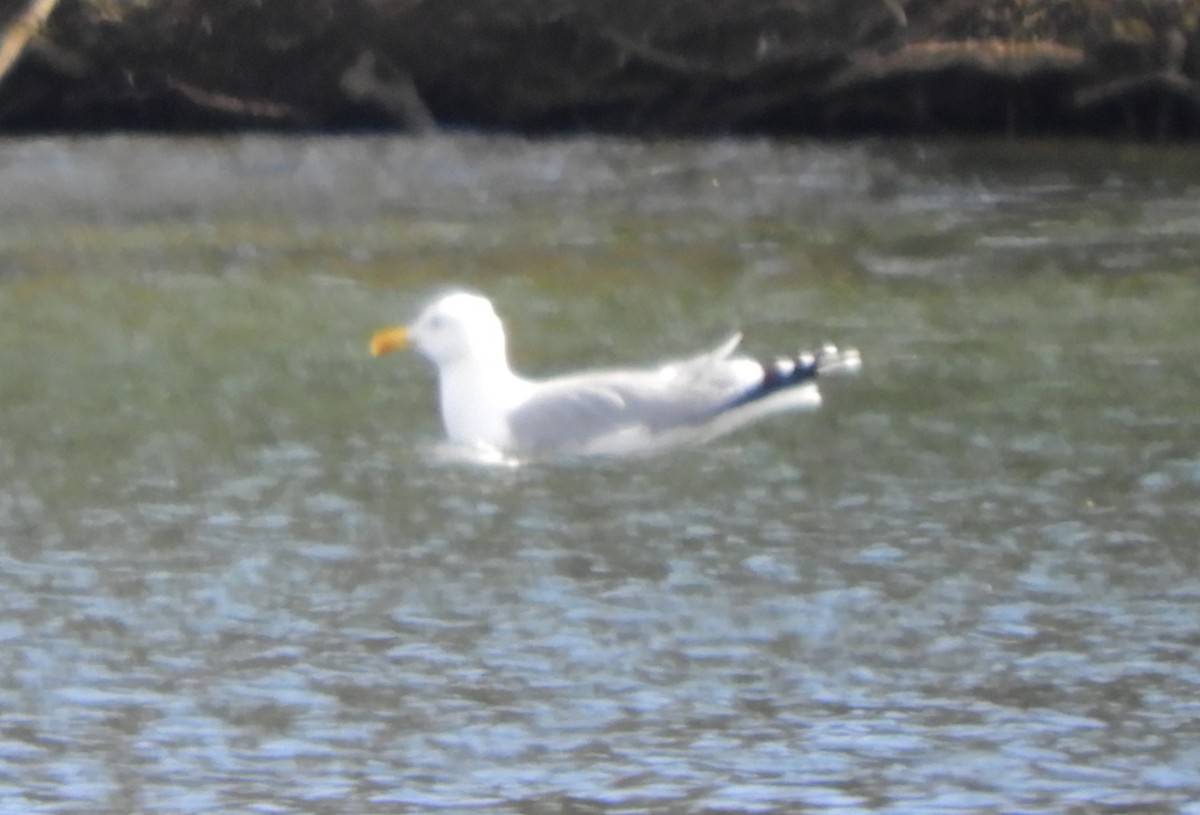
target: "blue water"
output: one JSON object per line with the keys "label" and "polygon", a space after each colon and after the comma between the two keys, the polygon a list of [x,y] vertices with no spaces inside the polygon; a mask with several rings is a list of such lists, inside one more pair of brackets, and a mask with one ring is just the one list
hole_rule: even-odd
{"label": "blue water", "polygon": [[[1200,812],[1200,598],[1197,332],[1200,178],[1186,153],[1080,145],[811,145],[434,140],[277,140],[264,137],[224,142],[137,140],[7,142],[0,148],[0,597],[0,812],[1070,812]],[[707,346],[739,327],[756,354],[829,340],[862,348],[864,375],[828,383],[820,413],[781,417],[708,445],[641,460],[559,460],[518,467],[481,466],[444,453],[429,370],[416,356],[371,360],[364,345],[372,329],[405,318],[448,281],[487,290],[508,320],[516,363],[531,373],[666,357]]]}

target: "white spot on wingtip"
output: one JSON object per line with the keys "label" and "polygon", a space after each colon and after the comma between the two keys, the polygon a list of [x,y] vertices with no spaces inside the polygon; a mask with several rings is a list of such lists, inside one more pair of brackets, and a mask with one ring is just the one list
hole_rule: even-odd
{"label": "white spot on wingtip", "polygon": [[[839,351],[834,346],[827,346],[823,351],[823,357],[821,369],[823,374],[842,375],[858,373],[861,369],[862,365],[861,355],[857,349],[849,348]],[[834,350],[829,351],[830,347]]]}

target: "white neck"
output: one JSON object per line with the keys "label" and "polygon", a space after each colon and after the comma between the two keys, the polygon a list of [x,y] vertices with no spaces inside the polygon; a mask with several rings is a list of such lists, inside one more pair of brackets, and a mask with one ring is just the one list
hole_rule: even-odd
{"label": "white neck", "polygon": [[439,385],[442,419],[449,441],[458,444],[484,444],[501,450],[509,444],[509,428],[505,417],[509,409],[526,397],[528,384],[509,369],[506,360],[502,356],[499,360],[481,361],[477,359],[464,359],[442,367],[439,371]]}

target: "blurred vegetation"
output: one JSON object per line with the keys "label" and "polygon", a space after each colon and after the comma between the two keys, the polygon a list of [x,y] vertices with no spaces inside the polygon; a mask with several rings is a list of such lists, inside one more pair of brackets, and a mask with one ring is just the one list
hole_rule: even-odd
{"label": "blurred vegetation", "polygon": [[200,0],[60,0],[43,22],[22,22],[43,0],[0,0],[0,25],[19,52],[8,67],[0,63],[0,128],[13,131],[130,129],[180,131],[255,128],[336,130],[461,128],[539,133],[593,131],[644,135],[748,133],[832,136],[867,133],[937,133],[1080,134],[1143,138],[1191,138],[1200,133],[1200,0],[660,0],[651,4],[629,0],[245,0],[218,4]]}

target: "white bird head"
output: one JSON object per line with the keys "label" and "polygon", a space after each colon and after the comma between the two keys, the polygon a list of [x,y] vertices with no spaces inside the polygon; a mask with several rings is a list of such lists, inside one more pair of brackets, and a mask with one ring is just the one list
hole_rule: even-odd
{"label": "white bird head", "polygon": [[372,336],[370,348],[372,354],[378,356],[411,344],[441,370],[463,362],[490,363],[498,359],[506,361],[505,340],[503,326],[490,301],[482,296],[465,292],[452,292],[430,303],[409,326],[384,329]]}

